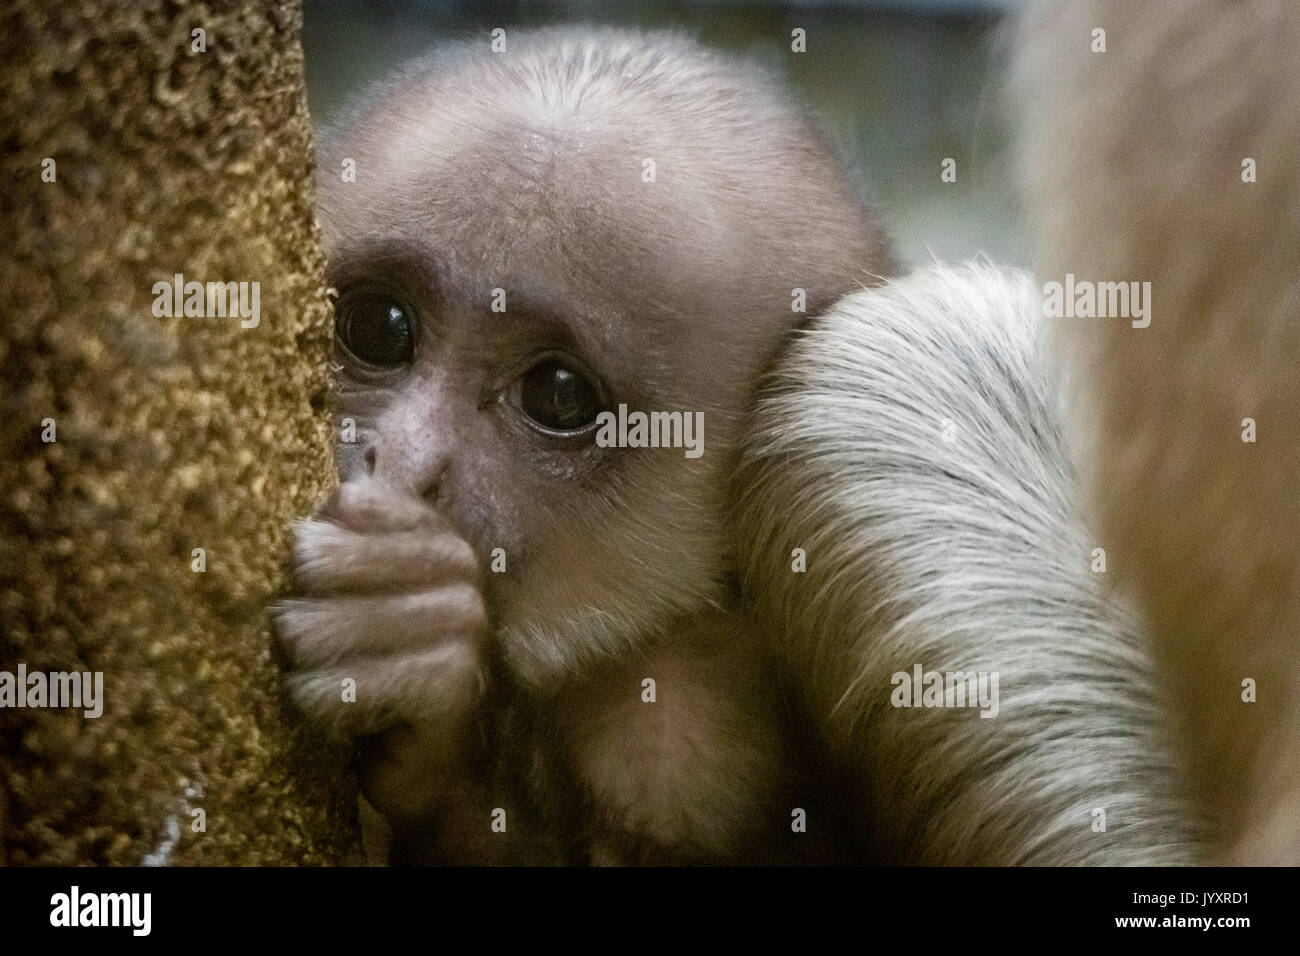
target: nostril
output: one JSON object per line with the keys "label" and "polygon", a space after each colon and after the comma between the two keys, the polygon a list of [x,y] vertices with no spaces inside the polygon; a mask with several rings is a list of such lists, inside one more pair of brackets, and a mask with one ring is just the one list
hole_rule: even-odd
{"label": "nostril", "polygon": [[369,475],[374,476],[377,462],[377,451],[376,447],[372,445],[365,450],[364,457],[364,461]]}
{"label": "nostril", "polygon": [[442,492],[442,486],[445,479],[447,462],[444,458],[426,477],[425,481],[417,487],[419,495],[427,504],[438,506]]}

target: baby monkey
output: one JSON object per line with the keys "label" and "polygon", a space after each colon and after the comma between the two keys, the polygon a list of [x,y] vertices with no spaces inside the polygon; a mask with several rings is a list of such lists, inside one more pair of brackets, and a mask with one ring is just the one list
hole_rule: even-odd
{"label": "baby monkey", "polygon": [[[792,326],[888,269],[883,240],[832,151],[798,106],[765,74],[675,35],[547,29],[449,48],[410,66],[364,95],[320,146],[320,217],[336,300],[340,492],[295,534],[296,592],[277,613],[295,699],[308,715],[359,740],[364,792],[390,828],[392,862],[754,862],[788,859],[793,809],[810,803],[764,647],[739,604],[729,484],[742,425],[760,379]],[[669,429],[620,444],[599,440],[599,415],[630,410],[703,416],[703,455],[688,458]]]}

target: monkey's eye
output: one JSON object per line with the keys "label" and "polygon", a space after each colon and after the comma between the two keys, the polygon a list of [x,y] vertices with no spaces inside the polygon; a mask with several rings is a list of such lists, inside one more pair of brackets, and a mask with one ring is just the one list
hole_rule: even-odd
{"label": "monkey's eye", "polygon": [[583,373],[560,359],[551,357],[536,364],[518,379],[513,389],[515,404],[535,424],[549,430],[568,432],[579,431],[594,423],[602,407],[601,395],[596,385]]}
{"label": "monkey's eye", "polygon": [[343,296],[336,306],[336,334],[339,341],[349,353],[362,362],[382,368],[386,368],[409,364],[414,355],[414,335],[413,324],[405,306],[389,294],[379,290],[367,290]]}

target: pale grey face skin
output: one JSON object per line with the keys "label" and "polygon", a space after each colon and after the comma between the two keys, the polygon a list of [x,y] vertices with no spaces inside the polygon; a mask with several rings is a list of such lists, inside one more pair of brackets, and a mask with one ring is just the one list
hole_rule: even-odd
{"label": "pale grey face skin", "polygon": [[[506,659],[525,682],[547,684],[590,662],[624,652],[676,616],[727,598],[731,569],[727,482],[737,424],[783,335],[801,317],[791,310],[792,289],[806,289],[810,311],[881,272],[886,257],[864,209],[812,127],[777,93],[732,62],[663,36],[648,41],[623,33],[551,34],[512,34],[509,53],[493,54],[486,45],[454,51],[378,91],[366,113],[320,147],[320,210],[341,327],[362,349],[378,340],[410,346],[369,364],[342,347],[339,416],[356,420],[357,441],[338,449],[343,478],[369,473],[428,501],[461,529],[486,564],[494,548],[504,549],[509,573],[487,575],[489,602]],[[707,438],[704,457],[688,461],[679,449],[599,449],[586,421],[621,402],[633,409],[703,412]],[[577,428],[548,428],[525,408],[530,396],[554,393],[557,374]],[[356,160],[355,184],[334,174],[345,157]],[[491,311],[496,289],[504,290],[506,312]],[[374,330],[400,326],[393,342]],[[654,182],[644,182],[647,159],[654,161]]]}

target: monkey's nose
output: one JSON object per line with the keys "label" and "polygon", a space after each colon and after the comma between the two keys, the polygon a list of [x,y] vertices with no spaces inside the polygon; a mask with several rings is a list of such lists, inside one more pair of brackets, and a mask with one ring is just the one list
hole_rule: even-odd
{"label": "monkey's nose", "polygon": [[432,504],[438,501],[440,494],[440,486],[446,465],[445,459],[432,463],[405,460],[401,454],[388,454],[381,458],[377,444],[366,447],[363,457],[366,469],[370,476],[397,486]]}

